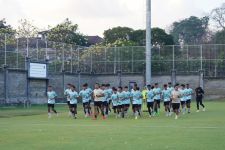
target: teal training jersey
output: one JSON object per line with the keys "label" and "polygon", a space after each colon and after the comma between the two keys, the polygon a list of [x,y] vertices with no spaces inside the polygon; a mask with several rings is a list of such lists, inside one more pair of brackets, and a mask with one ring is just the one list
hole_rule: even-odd
{"label": "teal training jersey", "polygon": [[131,92],[127,91],[123,91],[124,95],[124,104],[130,104]]}
{"label": "teal training jersey", "polygon": [[117,93],[113,93],[111,96],[112,104],[113,106],[117,106],[118,104],[118,99],[119,101],[118,94]]}
{"label": "teal training jersey", "polygon": [[79,92],[79,96],[82,98],[82,102],[85,103],[89,102],[91,99],[89,90],[85,89],[86,90],[82,90]]}
{"label": "teal training jersey", "polygon": [[118,105],[123,105],[124,101],[124,93],[122,92],[117,92],[118,97],[119,101],[118,99]]}
{"label": "teal training jersey", "polygon": [[168,89],[164,90],[166,89],[162,90],[162,97],[164,102],[166,102],[170,101],[171,95],[171,91]]}
{"label": "teal training jersey", "polygon": [[109,92],[108,89],[106,89],[102,92],[104,93],[104,97],[103,102],[106,101],[108,101],[109,96]]}
{"label": "teal training jersey", "polygon": [[190,88],[186,88],[187,95],[186,99],[189,100],[193,99],[192,98],[193,90]]}
{"label": "teal training jersey", "polygon": [[48,91],[47,94],[48,100],[48,104],[55,104],[55,99],[57,96],[56,92],[54,91]]}
{"label": "teal training jersey", "polygon": [[147,90],[147,102],[154,102],[154,98],[153,100],[154,94],[152,88],[151,90]]}
{"label": "teal training jersey", "polygon": [[154,98],[152,99],[156,100],[160,100],[161,98],[160,94],[161,96],[161,89],[159,88],[154,88],[153,90],[154,94]]}
{"label": "teal training jersey", "polygon": [[69,91],[70,103],[71,104],[77,104],[77,99],[79,96],[77,92],[75,91],[71,91],[70,93]]}
{"label": "teal training jersey", "polygon": [[69,93],[71,90],[72,89],[67,89],[64,91],[64,95],[67,99],[67,101],[70,101],[69,97]]}
{"label": "teal training jersey", "polygon": [[109,102],[111,99],[111,97],[113,93],[112,89],[110,89],[112,88],[108,89],[108,95],[109,93],[107,101]]}
{"label": "teal training jersey", "polygon": [[186,93],[185,89],[181,89],[179,90],[181,94],[181,98],[179,99],[183,102],[184,101],[186,101]]}
{"label": "teal training jersey", "polygon": [[140,100],[142,96],[142,93],[139,91],[133,91],[132,94],[132,104],[140,104]]}

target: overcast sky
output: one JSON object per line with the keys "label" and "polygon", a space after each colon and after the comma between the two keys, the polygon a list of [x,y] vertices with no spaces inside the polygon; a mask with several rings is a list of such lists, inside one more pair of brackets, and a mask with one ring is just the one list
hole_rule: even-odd
{"label": "overcast sky", "polygon": [[[79,25],[79,31],[87,35],[98,35],[102,36],[104,30],[117,26],[126,26],[131,27],[135,29],[141,29],[145,28],[145,0],[0,0],[0,19],[6,18],[7,23],[12,25],[13,27],[17,27],[19,18],[20,19],[24,18],[35,21],[32,23],[42,29],[47,29],[47,25],[53,26],[61,22],[66,18],[68,18]],[[196,16],[201,17],[209,13],[212,9],[221,5],[225,0],[152,0],[152,26],[156,27],[160,27],[166,29],[175,21],[186,18],[192,15]]]}

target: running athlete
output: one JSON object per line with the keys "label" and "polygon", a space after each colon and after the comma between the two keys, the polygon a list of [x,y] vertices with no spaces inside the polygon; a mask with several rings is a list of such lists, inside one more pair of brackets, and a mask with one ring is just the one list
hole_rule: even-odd
{"label": "running athlete", "polygon": [[92,119],[96,120],[99,112],[97,111],[100,110],[101,112],[103,120],[104,119],[106,119],[105,116],[103,109],[103,105],[102,102],[103,104],[104,95],[104,91],[101,89],[99,84],[97,82],[95,85],[95,88],[93,92],[94,102],[94,118]]}
{"label": "running athlete", "polygon": [[70,104],[69,93],[71,90],[71,85],[69,82],[67,85],[67,88],[64,92],[64,96],[65,96],[67,100],[67,104],[69,109],[69,111],[68,115],[71,116],[72,116],[70,109]]}
{"label": "running athlete", "polygon": [[164,84],[164,89],[162,91],[162,98],[164,102],[164,105],[167,118],[169,115],[170,117],[170,105],[171,91],[167,88],[167,84]]}
{"label": "running athlete", "polygon": [[186,106],[188,109],[188,113],[190,113],[191,103],[193,92],[193,91],[189,86],[189,84],[186,84],[186,90],[187,94],[186,101]]}
{"label": "running athlete", "polygon": [[130,107],[130,105],[131,99],[130,101],[131,97],[131,92],[128,91],[128,86],[125,86],[124,89],[123,93],[124,95],[124,115],[127,116],[129,107]]}
{"label": "running athlete", "polygon": [[149,117],[152,117],[153,108],[154,102],[153,98],[154,96],[154,92],[153,91],[154,87],[150,85],[147,85],[147,90],[148,88],[147,93],[147,106],[149,114]]}
{"label": "running athlete", "polygon": [[183,116],[186,112],[186,94],[185,85],[183,84],[181,84],[181,86],[180,90],[179,90],[181,94],[181,99],[180,97],[181,102],[182,112]]}
{"label": "running athlete", "polygon": [[112,89],[113,92],[111,96],[112,104],[112,110],[113,108],[115,115],[116,113],[116,119],[118,115],[117,113],[118,113],[117,109],[118,103],[119,98],[118,97],[117,90],[114,86]]}
{"label": "running athlete", "polygon": [[90,116],[89,105],[89,103],[90,99],[91,99],[89,90],[88,89],[87,90],[88,86],[85,82],[85,84],[83,84],[82,89],[79,93],[79,97],[80,96],[82,100],[83,106],[85,117],[85,118],[89,116]]}
{"label": "running athlete", "polygon": [[51,111],[52,111],[57,115],[58,115],[56,110],[54,108],[55,103],[55,99],[57,96],[56,92],[54,90],[53,92],[52,86],[48,86],[47,99],[48,97],[48,117],[51,118]]}
{"label": "running athlete", "polygon": [[139,102],[142,97],[142,95],[140,91],[139,92],[139,87],[136,87],[132,92],[132,102],[134,113],[135,119],[138,119],[139,110],[139,106],[138,106],[140,102]]}
{"label": "running athlete", "polygon": [[197,87],[195,90],[196,96],[197,110],[198,113],[199,111],[199,104],[203,107],[203,111],[205,111],[205,107],[203,103],[202,102],[203,97],[204,93],[204,91],[201,87]]}
{"label": "running athlete", "polygon": [[78,100],[77,100],[79,97],[78,93],[75,91],[75,86],[73,85],[71,85],[71,91],[69,93],[70,102],[70,106],[71,112],[75,120],[77,118],[76,114],[77,116],[77,104]]}
{"label": "running athlete", "polygon": [[175,119],[178,119],[179,114],[180,102],[181,93],[180,92],[178,89],[179,88],[179,84],[176,84],[173,91],[172,92],[171,97],[172,101],[172,105],[173,111],[175,114]]}
{"label": "running athlete", "polygon": [[124,94],[122,90],[122,87],[118,87],[118,88],[117,92],[118,90],[117,94],[119,99],[118,102],[117,108],[119,112],[119,116],[117,117],[121,117],[124,118],[124,102],[125,98]]}
{"label": "running athlete", "polygon": [[154,101],[154,115],[157,114],[159,115],[160,110],[160,106],[161,94],[161,90],[158,86],[158,82],[157,84],[156,82],[153,90],[154,94],[154,99],[153,97]]}

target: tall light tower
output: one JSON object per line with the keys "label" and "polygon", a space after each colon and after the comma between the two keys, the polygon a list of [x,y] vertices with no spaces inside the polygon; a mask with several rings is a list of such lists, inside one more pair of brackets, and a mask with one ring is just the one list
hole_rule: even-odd
{"label": "tall light tower", "polygon": [[151,84],[152,75],[151,72],[151,0],[146,0],[146,85]]}

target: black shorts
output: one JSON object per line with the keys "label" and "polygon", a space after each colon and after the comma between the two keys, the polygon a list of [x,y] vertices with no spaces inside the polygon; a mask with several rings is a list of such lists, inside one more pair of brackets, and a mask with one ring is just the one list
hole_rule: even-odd
{"label": "black shorts", "polygon": [[70,106],[70,101],[67,101],[67,105]]}
{"label": "black shorts", "polygon": [[172,106],[173,110],[179,109],[180,107],[180,103],[172,103]]}
{"label": "black shorts", "polygon": [[84,104],[83,102],[83,107],[89,106],[89,102],[85,102]]}
{"label": "black shorts", "polygon": [[70,107],[73,108],[77,108],[77,104],[70,104]]}
{"label": "black shorts", "polygon": [[48,102],[48,107],[54,108],[54,104],[49,104]]}
{"label": "black shorts", "polygon": [[123,105],[118,105],[117,108],[119,109],[123,108]]}
{"label": "black shorts", "polygon": [[138,104],[138,107],[141,108],[143,106],[140,104]]}
{"label": "black shorts", "polygon": [[154,102],[157,102],[155,103],[160,104],[160,99],[155,99]]}
{"label": "black shorts", "polygon": [[139,106],[138,104],[134,104],[132,105],[133,109],[136,108],[140,107]]}
{"label": "black shorts", "polygon": [[108,106],[108,102],[106,101],[102,102],[104,107],[105,105],[107,107]]}
{"label": "black shorts", "polygon": [[165,103],[164,101],[164,106],[169,105],[170,105],[170,101],[166,101]]}
{"label": "black shorts", "polygon": [[101,101],[94,101],[94,106],[101,107],[102,107],[102,103],[104,102]]}
{"label": "black shorts", "polygon": [[113,110],[117,109],[117,106],[113,106],[112,109],[115,109]]}
{"label": "black shorts", "polygon": [[130,106],[130,104],[124,104],[125,107],[129,108]]}
{"label": "black shorts", "polygon": [[181,101],[181,105],[185,105],[186,103],[186,101]]}
{"label": "black shorts", "polygon": [[147,106],[149,109],[149,107],[153,108],[154,102],[147,102]]}
{"label": "black shorts", "polygon": [[191,99],[187,99],[189,100],[186,100],[186,104],[190,104],[191,103]]}

